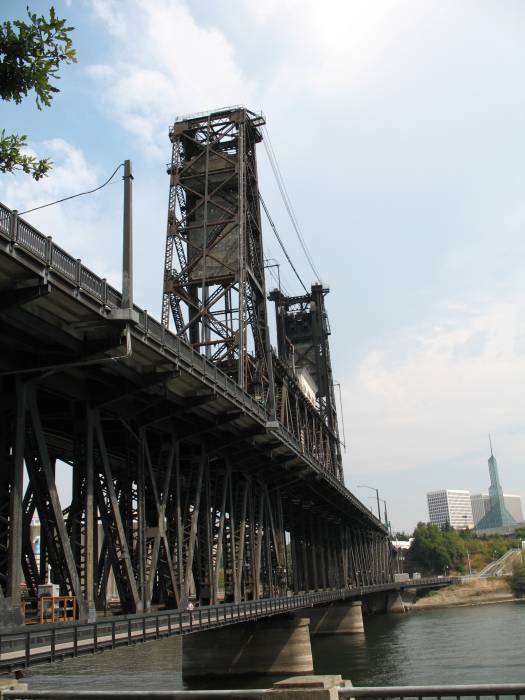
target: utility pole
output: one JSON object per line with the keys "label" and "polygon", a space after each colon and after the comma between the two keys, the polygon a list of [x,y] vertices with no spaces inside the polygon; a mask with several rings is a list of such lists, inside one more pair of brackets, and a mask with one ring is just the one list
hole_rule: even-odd
{"label": "utility pole", "polygon": [[124,201],[123,224],[123,257],[122,280],[122,309],[133,309],[133,237],[132,214],[132,165],[130,160],[124,160]]}

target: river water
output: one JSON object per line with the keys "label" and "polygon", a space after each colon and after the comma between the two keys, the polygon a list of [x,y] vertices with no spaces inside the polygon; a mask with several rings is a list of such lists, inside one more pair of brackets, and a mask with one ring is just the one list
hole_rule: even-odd
{"label": "river water", "polygon": [[[369,686],[390,685],[525,682],[525,603],[511,603],[421,611],[392,615],[378,615],[365,620],[365,635],[317,637],[312,640],[312,647],[316,674],[341,674],[355,685]],[[27,680],[33,689],[175,689],[184,688],[181,672],[181,643],[179,638],[171,638],[67,660],[47,666],[37,666],[27,672]],[[275,679],[261,676],[231,680],[220,680],[190,687],[243,687],[262,688],[270,686]]]}

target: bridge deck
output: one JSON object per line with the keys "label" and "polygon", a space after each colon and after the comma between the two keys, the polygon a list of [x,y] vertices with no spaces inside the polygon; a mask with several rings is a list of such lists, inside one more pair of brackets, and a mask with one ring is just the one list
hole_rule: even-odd
{"label": "bridge deck", "polygon": [[[217,603],[222,597],[237,604],[284,596],[287,590],[324,590],[387,583],[392,577],[392,554],[386,528],[328,469],[315,449],[315,440],[306,440],[298,417],[290,422],[293,432],[273,420],[262,404],[240,388],[236,382],[139,308],[122,309],[120,293],[43,235],[0,204],[0,476],[0,510],[13,515],[0,519],[0,587],[15,614],[19,610],[20,562],[31,596],[45,580],[48,562],[63,594],[77,596],[80,618],[86,620],[103,608],[112,574],[123,611],[141,613],[152,605],[183,608],[193,589],[201,604]],[[71,504],[61,507],[55,475],[56,461],[72,466]],[[30,528],[34,512],[39,517],[46,554],[37,562],[32,547]],[[22,498],[24,462],[30,481]]]}
{"label": "bridge deck", "polygon": [[0,635],[0,670],[9,670],[80,654],[153,640],[168,636],[185,635],[205,630],[249,621],[339,601],[350,600],[371,594],[411,588],[417,585],[417,589],[440,587],[454,583],[457,579],[450,577],[441,577],[374,585],[331,591],[322,591],[236,604],[224,604],[199,608],[192,611],[162,611],[141,615],[119,616],[104,618],[89,624],[75,623],[39,625],[28,626],[24,631]]}
{"label": "bridge deck", "polygon": [[[0,368],[0,373],[19,370],[24,353],[34,349],[36,342],[42,348],[41,356],[56,357],[58,362],[43,361],[39,371],[28,371],[26,377],[48,374],[47,386],[64,391],[63,378],[57,370],[74,375],[76,367],[96,371],[98,384],[108,381],[108,385],[127,395],[129,402],[146,405],[165,398],[173,412],[173,405],[190,411],[198,430],[215,436],[218,444],[225,443],[232,450],[232,441],[242,445],[248,461],[266,455],[266,473],[275,485],[295,480],[315,495],[314,501],[323,500],[347,518],[363,522],[385,534],[385,528],[366,507],[310,454],[304,451],[296,438],[282,427],[272,422],[265,408],[238,386],[236,382],[140,308],[135,305],[131,329],[131,354],[125,357],[125,347],[117,341],[127,317],[122,314],[120,293],[22,219],[18,219],[15,241],[11,230],[12,211],[0,204],[0,293],[12,292],[15,280],[19,289],[37,284],[42,286],[41,295],[22,304],[14,303],[4,314],[3,321],[10,330],[0,338],[1,359],[9,361]],[[66,436],[57,437],[68,451]],[[56,364],[55,372],[44,370]],[[158,405],[154,408],[160,417],[162,413]],[[108,400],[116,397],[108,390]]]}

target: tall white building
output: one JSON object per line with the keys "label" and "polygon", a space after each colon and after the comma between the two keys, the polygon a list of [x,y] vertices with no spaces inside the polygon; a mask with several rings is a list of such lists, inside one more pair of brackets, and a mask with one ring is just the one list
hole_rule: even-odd
{"label": "tall white building", "polygon": [[[490,510],[490,498],[488,493],[472,494],[471,496],[471,500],[474,523],[475,526]],[[504,494],[503,497],[505,506],[507,510],[513,517],[517,523],[523,522],[523,513],[521,499],[520,495],[512,494]]]}
{"label": "tall white building", "polygon": [[427,502],[430,522],[440,527],[444,526],[448,523],[452,528],[457,529],[474,528],[474,523],[470,493],[468,490],[457,490],[445,489],[427,493]]}

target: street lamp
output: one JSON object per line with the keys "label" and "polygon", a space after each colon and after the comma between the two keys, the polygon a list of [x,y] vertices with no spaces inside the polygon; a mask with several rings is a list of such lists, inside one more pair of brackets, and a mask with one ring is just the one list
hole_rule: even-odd
{"label": "street lamp", "polygon": [[380,522],[381,520],[380,506],[379,499],[379,492],[377,488],[368,486],[366,485],[358,485],[357,488],[366,488],[376,492],[376,496],[377,502],[378,518]]}
{"label": "street lamp", "polygon": [[[385,526],[388,530],[390,535],[392,535],[389,519],[388,521],[387,504],[387,503],[385,499],[380,498],[379,501],[383,503],[384,507],[384,521],[383,521]],[[368,498],[372,499],[375,497],[371,496]],[[381,520],[381,517],[378,518]]]}
{"label": "street lamp", "polygon": [[392,534],[390,523],[388,517],[387,508],[387,504],[386,500],[382,499],[379,499],[383,502],[384,508],[384,523],[386,528],[387,528],[391,537]]}

